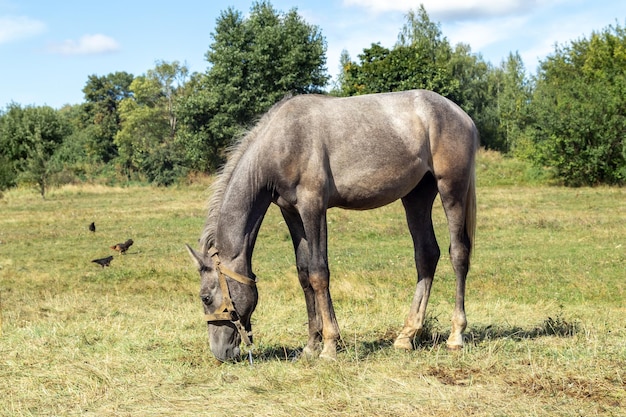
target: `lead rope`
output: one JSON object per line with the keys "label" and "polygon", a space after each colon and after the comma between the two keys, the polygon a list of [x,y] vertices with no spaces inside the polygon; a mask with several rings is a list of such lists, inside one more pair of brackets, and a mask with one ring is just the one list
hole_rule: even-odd
{"label": "lead rope", "polygon": [[250,345],[246,345],[246,346],[248,353],[248,361],[250,366],[252,367],[253,365],[253,357],[252,353],[254,346],[250,340]]}
{"label": "lead rope", "polygon": [[248,351],[248,360],[251,367],[253,364],[253,360],[252,351],[254,346],[248,333],[242,325],[237,315],[237,321],[231,321],[235,326],[239,332],[244,343]]}

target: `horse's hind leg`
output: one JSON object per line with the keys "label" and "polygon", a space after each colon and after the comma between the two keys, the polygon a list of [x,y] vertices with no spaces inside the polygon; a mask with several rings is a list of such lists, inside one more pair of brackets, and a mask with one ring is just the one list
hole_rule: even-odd
{"label": "horse's hind leg", "polygon": [[464,302],[465,294],[466,279],[469,269],[470,262],[471,242],[466,223],[466,216],[468,192],[468,185],[466,181],[448,181],[440,180],[438,185],[444,209],[447,217],[450,236],[450,245],[449,249],[451,262],[456,276],[456,292],[455,305],[452,317],[452,326],[450,335],[447,341],[448,348],[454,350],[461,349],[463,345],[463,339],[462,335],[467,325]]}
{"label": "horse's hind leg", "polygon": [[422,330],[425,318],[426,310],[434,275],[440,254],[433,227],[431,215],[433,202],[437,194],[436,182],[431,174],[427,174],[413,191],[402,199],[406,214],[408,226],[413,240],[415,261],[418,275],[416,288],[411,307],[403,328],[394,343],[395,347],[409,350],[413,348],[412,341]]}
{"label": "horse's hind leg", "polygon": [[312,357],[316,356],[321,348],[322,332],[322,321],[316,307],[315,294],[309,279],[309,249],[300,215],[296,211],[291,211],[281,208],[282,215],[285,220],[290,232],[294,248],[299,281],[303,290],[305,298],[308,317],[308,329],[309,333],[308,342],[303,351],[304,357]]}

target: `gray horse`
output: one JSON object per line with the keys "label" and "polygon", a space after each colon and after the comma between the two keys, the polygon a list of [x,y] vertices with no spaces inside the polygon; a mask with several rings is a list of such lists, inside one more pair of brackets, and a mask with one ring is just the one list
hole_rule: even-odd
{"label": "gray horse", "polygon": [[208,325],[210,348],[217,359],[224,361],[239,358],[241,341],[251,344],[251,318],[258,299],[255,276],[252,271],[251,258],[262,220],[271,202],[279,206],[292,238],[298,275],[306,299],[309,337],[303,355],[334,359],[340,334],[329,290],[329,270],[327,252],[327,209],[333,207],[361,210],[377,208],[401,198],[414,245],[417,279],[415,295],[403,328],[394,343],[397,348],[412,349],[412,340],[422,329],[433,278],[440,254],[431,219],[433,201],[439,192],[447,218],[450,236],[450,255],[456,278],[456,300],[452,318],[452,328],[447,344],[450,349],[460,349],[463,344],[462,334],[467,325],[464,304],[465,286],[474,234],[476,213],[475,190],[475,156],[478,146],[478,132],[471,118],[452,102],[433,92],[414,89],[410,91],[341,98],[313,95],[297,96],[280,102],[272,108],[232,151],[219,177],[214,184],[199,252],[187,247],[201,274],[201,296]]}

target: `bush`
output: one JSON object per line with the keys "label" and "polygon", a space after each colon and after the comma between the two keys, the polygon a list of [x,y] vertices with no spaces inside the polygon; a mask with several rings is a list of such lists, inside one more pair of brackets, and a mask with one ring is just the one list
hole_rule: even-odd
{"label": "bush", "polygon": [[566,185],[575,186],[605,184],[624,184],[626,180],[626,107],[626,56],[622,52],[626,46],[626,31],[618,26],[592,35],[590,40],[584,39],[573,42],[570,46],[559,49],[541,65],[531,106],[534,123],[530,133],[535,145],[535,152],[532,157],[537,164],[553,167],[557,175]]}

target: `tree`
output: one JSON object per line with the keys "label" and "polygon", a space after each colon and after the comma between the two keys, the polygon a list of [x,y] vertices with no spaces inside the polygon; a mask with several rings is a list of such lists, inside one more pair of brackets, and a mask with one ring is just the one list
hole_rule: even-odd
{"label": "tree", "polygon": [[14,185],[16,181],[16,173],[14,169],[12,161],[7,157],[4,153],[0,152],[0,191],[7,189]]}
{"label": "tree", "polygon": [[348,75],[349,66],[351,65],[351,58],[348,51],[344,49],[341,53],[340,58],[339,68],[339,72],[336,80],[333,81],[333,86],[330,94],[339,97],[344,96],[348,96],[349,92],[346,90],[350,84],[346,78]]}
{"label": "tree", "polygon": [[351,62],[347,54],[342,56],[342,72],[338,78],[338,85],[332,93],[345,96],[416,89],[425,89],[435,91],[457,103],[472,117],[481,133],[481,141],[484,146],[502,150],[498,137],[497,90],[492,83],[495,78],[495,72],[491,65],[487,64],[480,55],[473,54],[468,44],[458,44],[453,49],[442,33],[439,24],[431,21],[423,5],[417,11],[411,11],[407,14],[405,23],[399,34],[397,43],[391,50],[378,44],[373,44],[358,55],[359,62]]}
{"label": "tree", "polygon": [[448,63],[450,73],[455,82],[455,87],[449,93],[447,97],[456,103],[472,117],[480,133],[481,146],[493,149],[503,150],[498,137],[498,127],[499,121],[497,111],[497,99],[498,95],[496,70],[490,64],[486,63],[480,55],[473,54],[469,45],[460,43],[455,46]]}
{"label": "tree", "polygon": [[155,184],[168,185],[175,181],[184,171],[182,167],[183,152],[176,140],[177,118],[174,109],[180,91],[183,87],[189,70],[177,61],[171,62],[157,61],[156,67],[148,71],[146,75],[136,77],[130,85],[129,89],[132,94],[121,101],[118,109],[121,123],[121,127],[116,134],[114,142],[118,149],[119,155],[118,159],[127,175],[139,174]]}
{"label": "tree", "polygon": [[186,164],[189,168],[204,172],[208,172],[217,168],[221,162],[221,149],[224,144],[213,136],[210,127],[216,116],[215,104],[206,81],[206,74],[193,73],[181,93],[181,97],[177,102],[175,109],[178,121],[177,141],[182,147]]}
{"label": "tree", "polygon": [[63,142],[55,152],[51,161],[59,172],[57,179],[60,182],[66,181],[83,180],[97,176],[106,167],[100,155],[93,151],[94,147],[93,133],[95,129],[89,117],[85,111],[85,103],[73,105],[66,105],[58,111],[59,116],[63,118],[70,128],[71,133],[64,138]]}
{"label": "tree", "polygon": [[344,95],[364,94],[407,90],[417,88],[422,88],[435,91],[445,96],[452,96],[459,88],[458,82],[454,79],[449,65],[452,55],[452,49],[447,39],[442,34],[439,24],[432,22],[423,6],[416,12],[411,10],[406,17],[406,22],[398,37],[398,41],[392,50],[375,43],[358,56],[360,63],[352,62],[344,66],[344,74],[340,77],[344,84],[340,89]]}
{"label": "tree", "polygon": [[365,48],[362,53],[358,55],[360,63],[350,62],[344,63],[344,73],[339,79],[344,83],[341,87],[342,94],[346,96],[384,92],[397,91],[400,89],[399,84],[402,80],[403,76],[398,71],[394,71],[389,58],[391,51],[378,43],[372,44],[370,48]]}
{"label": "tree", "polygon": [[511,53],[501,66],[501,81],[498,85],[497,103],[501,149],[506,152],[510,152],[522,158],[529,158],[534,151],[532,146],[528,143],[526,131],[529,123],[529,115],[532,91],[532,86],[526,75],[524,64],[520,54],[516,52],[515,54]]}
{"label": "tree", "polygon": [[[277,12],[267,0],[253,4],[249,17],[245,18],[242,13],[231,8],[222,12],[217,20],[215,31],[212,35],[213,42],[206,56],[210,66],[206,74],[193,78],[189,93],[176,109],[185,127],[184,137],[187,144],[198,144],[200,148],[187,148],[195,168],[206,170],[215,169],[223,159],[222,150],[261,114],[268,110],[273,104],[289,94],[320,93],[328,81],[325,56],[326,43],[318,27],[306,23],[294,8],[286,13]],[[202,161],[209,161],[210,165],[202,165]]]}
{"label": "tree", "polygon": [[21,158],[26,158],[26,148],[23,143],[19,138],[20,127],[23,110],[17,103],[10,103],[0,116],[0,191],[9,188],[17,183],[18,171],[17,161]]}
{"label": "tree", "polygon": [[2,122],[0,126],[0,137],[2,138],[3,158],[8,161],[13,161],[14,180],[29,183],[36,184],[41,196],[45,197],[51,175],[55,172],[55,168],[51,161],[53,155],[64,139],[70,132],[70,125],[52,108],[47,106],[37,107],[30,106],[23,108],[16,104],[10,104],[6,113],[2,117]]}
{"label": "tree", "polygon": [[186,65],[182,65],[177,61],[170,62],[164,61],[157,61],[155,69],[148,70],[147,74],[147,78],[156,81],[161,91],[161,95],[164,99],[165,107],[166,112],[170,129],[169,137],[174,137],[177,125],[177,118],[174,110],[175,102],[179,95],[179,91],[183,88],[186,81],[189,75],[189,71]]}
{"label": "tree", "polygon": [[626,179],[626,31],[620,25],[609,27],[600,32],[594,32],[589,39],[583,38],[564,46],[556,47],[554,53],[541,62],[532,101],[532,121],[531,136],[535,149],[533,157],[536,162],[553,168],[565,184],[573,186],[603,184],[623,184]]}
{"label": "tree", "polygon": [[86,102],[83,108],[87,119],[86,128],[89,132],[90,140],[88,152],[91,158],[96,158],[105,163],[110,161],[117,156],[117,149],[114,143],[115,136],[120,127],[120,119],[118,111],[118,106],[123,99],[131,96],[130,85],[134,79],[133,75],[125,72],[115,72],[104,76],[90,75],[83,91]]}

